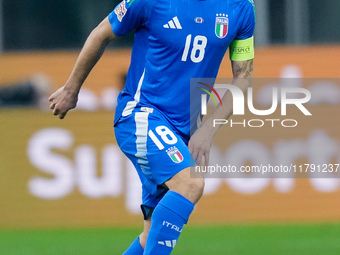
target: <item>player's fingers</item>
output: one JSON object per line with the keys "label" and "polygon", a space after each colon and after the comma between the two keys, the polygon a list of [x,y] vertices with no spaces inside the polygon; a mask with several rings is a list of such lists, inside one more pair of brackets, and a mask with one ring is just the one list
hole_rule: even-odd
{"label": "player's fingers", "polygon": [[198,156],[198,153],[194,148],[191,153],[192,156],[195,161],[196,161]]}
{"label": "player's fingers", "polygon": [[54,116],[59,115],[60,111],[58,109],[54,108],[53,113],[53,115],[56,115]]}
{"label": "player's fingers", "polygon": [[193,153],[192,148],[190,140],[188,144],[189,151],[191,154],[192,156]]}
{"label": "player's fingers", "polygon": [[205,154],[201,151],[201,153],[200,151],[198,155],[197,156],[196,161],[197,165],[200,165],[202,160],[203,155]]}
{"label": "player's fingers", "polygon": [[55,103],[53,101],[50,105],[50,109],[54,109],[55,107]]}
{"label": "player's fingers", "polygon": [[210,151],[209,151],[204,154],[205,162],[205,166],[209,166],[209,163]]}
{"label": "player's fingers", "polygon": [[60,119],[64,119],[67,113],[68,112],[63,112],[65,113],[60,113],[59,116]]}

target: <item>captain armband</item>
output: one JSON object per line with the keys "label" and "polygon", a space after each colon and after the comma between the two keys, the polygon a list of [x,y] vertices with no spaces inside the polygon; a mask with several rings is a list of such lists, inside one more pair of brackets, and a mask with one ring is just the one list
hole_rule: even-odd
{"label": "captain armband", "polygon": [[230,52],[230,60],[235,61],[243,61],[250,60],[254,58],[254,39],[252,36],[251,38],[243,40],[234,40],[231,44],[229,48]]}

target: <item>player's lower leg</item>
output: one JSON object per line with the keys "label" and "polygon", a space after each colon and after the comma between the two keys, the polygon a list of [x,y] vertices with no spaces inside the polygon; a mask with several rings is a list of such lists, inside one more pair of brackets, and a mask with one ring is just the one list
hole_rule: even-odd
{"label": "player's lower leg", "polygon": [[144,253],[144,249],[146,242],[149,230],[151,226],[151,219],[147,220],[144,220],[144,229],[142,233],[133,241],[129,247],[123,254],[124,255],[143,255]]}
{"label": "player's lower leg", "polygon": [[153,213],[151,227],[148,236],[144,252],[144,255],[160,255],[158,254],[166,255],[171,253],[176,244],[184,226],[187,222],[196,202],[197,202],[203,193],[204,183],[204,179],[190,179],[190,170],[187,168],[176,175],[170,180],[166,184],[170,190],[165,195],[156,207]]}
{"label": "player's lower leg", "polygon": [[131,244],[127,250],[122,254],[125,255],[143,255],[144,251],[144,249],[141,245],[139,239],[139,235]]}

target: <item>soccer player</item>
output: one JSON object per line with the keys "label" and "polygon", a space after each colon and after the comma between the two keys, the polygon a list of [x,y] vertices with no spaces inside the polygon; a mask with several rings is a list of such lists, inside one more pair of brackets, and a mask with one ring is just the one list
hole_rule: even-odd
{"label": "soccer player", "polygon": [[[190,178],[190,167],[195,160],[200,165],[202,158],[208,164],[212,138],[218,127],[213,127],[211,120],[216,118],[227,119],[232,113],[232,97],[230,93],[226,93],[222,100],[223,104],[218,106],[200,128],[190,126],[190,120],[199,116],[190,116],[190,83],[190,78],[215,78],[224,55],[229,46],[235,85],[246,91],[251,82],[254,56],[253,37],[255,22],[254,4],[252,0],[124,0],[91,33],[81,51],[74,68],[66,84],[49,97],[54,114],[63,119],[69,110],[76,106],[79,90],[91,70],[102,55],[107,45],[118,36],[122,36],[135,29],[135,39],[125,87],[119,96],[114,123],[116,138],[121,149],[133,163],[142,183],[143,202],[141,206],[144,217],[144,229],[124,254],[134,255],[143,254],[170,254],[175,246],[183,227],[203,193],[204,185],[204,178]],[[200,97],[191,104],[194,109],[200,109]],[[190,128],[198,129],[190,138]]]}

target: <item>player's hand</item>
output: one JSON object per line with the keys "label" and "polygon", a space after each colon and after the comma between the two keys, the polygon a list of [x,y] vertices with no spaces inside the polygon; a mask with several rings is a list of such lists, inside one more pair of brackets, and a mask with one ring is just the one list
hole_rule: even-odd
{"label": "player's hand", "polygon": [[76,107],[76,106],[78,99],[78,94],[73,92],[71,92],[65,89],[65,86],[64,86],[60,88],[49,97],[50,107],[53,111],[53,115],[57,116],[58,115],[60,119],[63,119],[66,115],[68,111]]}
{"label": "player's hand", "polygon": [[212,140],[213,136],[212,132],[202,126],[202,127],[197,130],[196,131],[191,138],[189,142],[189,149],[192,156],[196,161],[197,164],[200,165],[202,161],[203,157],[205,166],[209,166],[209,159],[210,151],[212,144]]}

